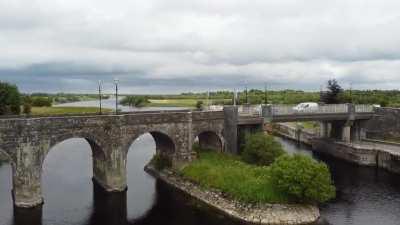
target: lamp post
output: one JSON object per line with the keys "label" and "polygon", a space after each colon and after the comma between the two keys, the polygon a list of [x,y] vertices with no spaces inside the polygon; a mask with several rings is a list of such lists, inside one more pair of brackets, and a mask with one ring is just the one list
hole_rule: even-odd
{"label": "lamp post", "polygon": [[102,96],[101,92],[102,86],[102,80],[99,80],[98,83],[99,101],[99,113],[102,114]]}
{"label": "lamp post", "polygon": [[118,82],[119,82],[118,78],[114,78],[115,90],[115,99],[116,97],[115,106],[115,114],[118,114]]}
{"label": "lamp post", "polygon": [[248,103],[248,93],[247,84],[247,80],[245,83],[245,99],[247,105]]}
{"label": "lamp post", "polygon": [[268,104],[268,94],[267,89],[267,85],[265,82],[264,89],[264,103],[267,104]]}

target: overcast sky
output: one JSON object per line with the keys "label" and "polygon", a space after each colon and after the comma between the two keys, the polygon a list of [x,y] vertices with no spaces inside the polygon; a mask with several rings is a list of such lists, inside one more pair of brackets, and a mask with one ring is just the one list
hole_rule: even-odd
{"label": "overcast sky", "polygon": [[0,80],[16,83],[23,92],[41,91],[56,92],[95,92],[98,79],[104,80],[104,89],[111,90],[113,77],[119,77],[121,90],[126,93],[176,93],[174,92],[242,88],[246,82],[249,87],[260,88],[266,83],[274,89],[291,88],[309,90],[319,90],[321,85],[331,78],[337,78],[345,89],[351,84],[357,89],[398,89],[400,85],[400,0],[190,0],[30,0],[0,0]]}

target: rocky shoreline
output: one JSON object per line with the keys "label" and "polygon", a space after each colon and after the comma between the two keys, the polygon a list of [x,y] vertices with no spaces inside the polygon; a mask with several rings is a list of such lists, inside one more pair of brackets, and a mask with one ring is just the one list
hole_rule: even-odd
{"label": "rocky shoreline", "polygon": [[215,209],[227,215],[232,218],[248,223],[253,224],[278,225],[289,225],[310,224],[315,222],[319,219],[320,215],[318,207],[311,205],[289,204],[261,204],[253,205],[241,203],[237,201],[229,199],[221,193],[215,190],[204,190],[192,182],[186,180],[169,170],[164,170],[161,172],[155,169],[150,165],[146,165],[145,171],[175,188]]}

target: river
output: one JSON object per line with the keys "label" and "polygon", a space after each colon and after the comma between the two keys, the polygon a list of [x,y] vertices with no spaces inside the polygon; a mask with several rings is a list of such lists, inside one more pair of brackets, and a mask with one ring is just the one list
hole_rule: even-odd
{"label": "river", "polygon": [[[0,225],[126,225],[130,224],[163,225],[217,225],[240,224],[203,207],[199,207],[197,203],[172,190],[143,171],[144,164],[148,163],[155,151],[155,143],[150,134],[144,134],[135,141],[130,148],[127,161],[128,191],[121,193],[105,194],[92,184],[92,163],[90,145],[83,139],[70,139],[60,143],[51,149],[45,160],[42,179],[43,193],[45,203],[42,208],[31,210],[13,209],[11,194],[11,168],[7,163],[0,164]],[[325,225],[331,224],[338,225],[377,225],[381,224],[390,225],[400,224],[400,176],[379,169],[357,166],[334,158],[316,154],[307,146],[298,146],[294,142],[276,137],[290,154],[294,152],[310,155],[327,163],[330,167],[337,190],[337,196],[335,200],[321,206],[322,219],[318,224]]]}

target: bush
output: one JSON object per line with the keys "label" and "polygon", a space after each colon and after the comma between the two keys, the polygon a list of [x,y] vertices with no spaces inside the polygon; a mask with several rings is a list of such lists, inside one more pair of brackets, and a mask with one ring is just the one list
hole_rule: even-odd
{"label": "bush", "polygon": [[196,109],[200,109],[199,110],[203,108],[203,101],[200,100],[196,102]]}
{"label": "bush", "polygon": [[147,97],[145,96],[125,96],[120,102],[120,104],[127,106],[136,107],[141,107],[149,103],[149,101]]}
{"label": "bush", "polygon": [[32,106],[41,107],[51,107],[52,105],[52,99],[49,97],[33,97],[32,100]]}
{"label": "bush", "polygon": [[166,156],[162,154],[158,153],[154,155],[150,163],[153,165],[156,170],[160,170],[160,171],[166,168],[170,168],[172,165],[172,163],[170,159]]}
{"label": "bush", "polygon": [[326,164],[321,162],[318,162],[310,157],[298,154],[293,155],[284,155],[280,157],[270,166],[271,172],[271,178],[273,183],[277,189],[288,194],[295,202],[308,203],[323,203],[335,197],[335,188],[332,181],[330,172]]}
{"label": "bush", "polygon": [[241,154],[243,161],[252,164],[261,165],[266,166],[264,165],[269,165],[274,162],[274,160],[285,153],[280,143],[275,140],[273,136],[267,135],[261,132],[258,133],[246,135],[245,140],[245,144],[243,150]]}

